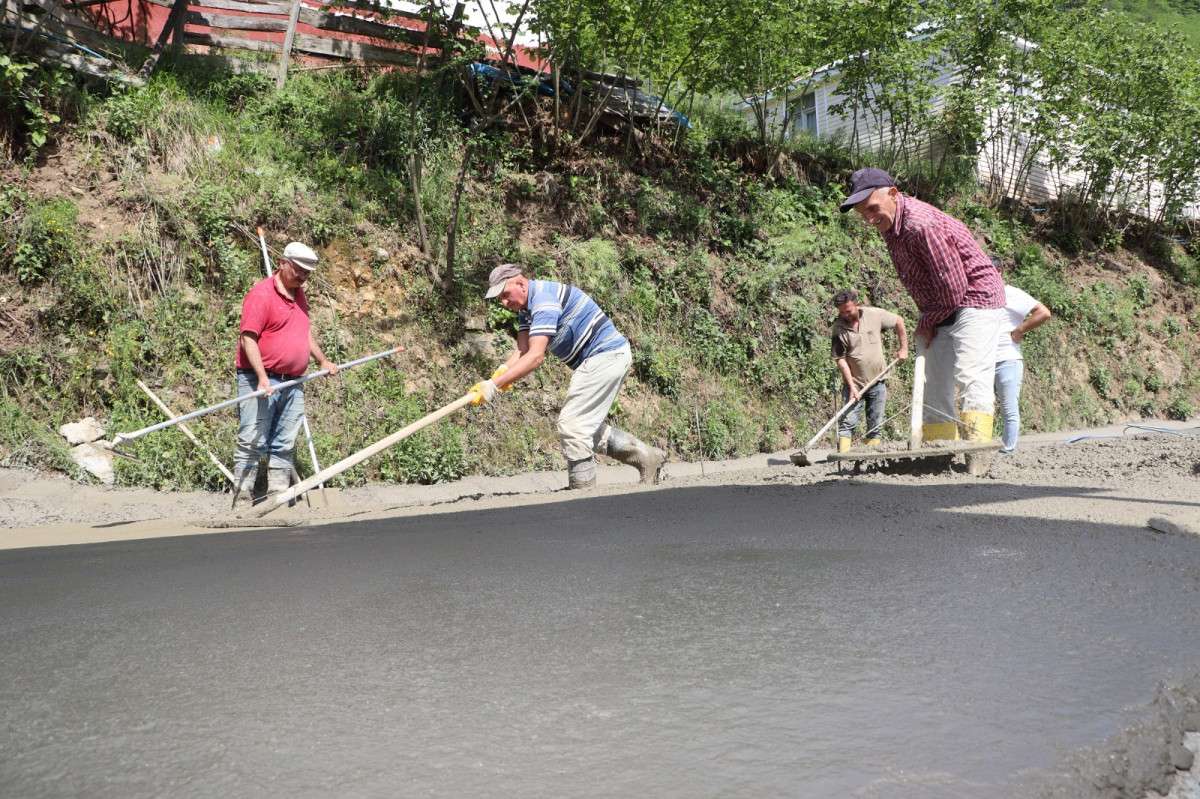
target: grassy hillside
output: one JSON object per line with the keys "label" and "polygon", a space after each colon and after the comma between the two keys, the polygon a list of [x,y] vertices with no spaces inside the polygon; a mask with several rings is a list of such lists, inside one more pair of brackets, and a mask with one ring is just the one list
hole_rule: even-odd
{"label": "grassy hillside", "polygon": [[1163,28],[1177,27],[1194,46],[1200,46],[1200,3],[1195,0],[1114,0],[1111,5],[1114,9],[1120,10],[1141,21],[1157,25]]}
{"label": "grassy hillside", "polygon": [[[846,164],[791,152],[787,179],[770,181],[743,169],[744,143],[726,118],[705,118],[686,152],[630,165],[620,141],[543,157],[515,132],[496,136],[464,191],[459,268],[448,291],[434,285],[415,239],[414,202],[398,145],[420,123],[425,180],[420,197],[434,241],[443,242],[463,146],[454,117],[413,119],[399,77],[320,72],[298,75],[279,94],[255,77],[176,64],[143,89],[79,100],[78,121],[52,153],[5,170],[0,205],[0,465],[27,464],[73,470],[56,427],[89,413],[106,420],[110,432],[136,429],[162,418],[133,383],[143,378],[179,411],[231,396],[239,301],[263,268],[249,231],[263,224],[276,250],[291,238],[311,242],[325,259],[309,290],[314,321],[326,352],[340,361],[399,343],[409,351],[389,365],[362,369],[312,386],[306,397],[318,452],[329,463],[461,394],[505,355],[513,334],[513,315],[480,299],[484,275],[502,260],[521,260],[539,276],[570,280],[592,293],[634,343],[635,367],[615,411],[620,423],[682,458],[712,458],[780,449],[804,440],[832,412],[837,381],[828,353],[829,299],[840,287],[858,287],[872,302],[915,317],[877,234],[836,210]],[[1156,240],[1153,253],[1122,247],[1119,235],[1080,255],[1066,255],[1044,240],[1042,219],[1005,217],[965,196],[948,201],[1009,265],[1009,279],[1049,304],[1058,317],[1027,341],[1026,426],[1037,431],[1139,415],[1188,415],[1200,398],[1194,256],[1170,240]],[[513,393],[416,437],[342,478],[425,482],[562,465],[552,425],[569,373],[550,363]],[[129,447],[138,460],[118,459],[118,482],[167,488],[220,487],[220,477],[178,432],[155,434]],[[229,411],[196,424],[204,440],[229,459],[236,421]],[[905,436],[906,372],[892,387],[893,435]]]}

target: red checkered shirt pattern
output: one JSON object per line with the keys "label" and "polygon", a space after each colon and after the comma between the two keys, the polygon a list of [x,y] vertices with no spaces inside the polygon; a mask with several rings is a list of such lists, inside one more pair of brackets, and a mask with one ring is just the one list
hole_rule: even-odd
{"label": "red checkered shirt pattern", "polygon": [[979,246],[965,225],[931,205],[909,196],[899,195],[897,214],[891,229],[884,234],[886,244],[901,281],[913,298],[921,314],[917,328],[918,333],[928,335],[959,308],[997,309],[1005,306],[1004,283],[997,268]]}

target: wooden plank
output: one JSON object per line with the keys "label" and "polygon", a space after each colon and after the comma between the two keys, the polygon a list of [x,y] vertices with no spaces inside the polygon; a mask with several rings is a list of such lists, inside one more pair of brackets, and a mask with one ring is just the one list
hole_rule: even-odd
{"label": "wooden plank", "polygon": [[225,10],[239,11],[259,15],[273,15],[286,18],[290,11],[290,3],[268,2],[263,3],[241,2],[237,0],[204,0],[200,2],[192,2],[193,9],[198,7]]}
{"label": "wooden plank", "polygon": [[404,65],[416,64],[417,56],[411,52],[344,40],[327,38],[304,34],[296,34],[295,48],[307,53],[360,61],[390,63]]}
{"label": "wooden plank", "polygon": [[287,72],[290,56],[296,33],[296,28],[299,16],[301,0],[292,0],[284,41],[282,46],[277,83],[277,88],[282,88],[286,80]]}
{"label": "wooden plank", "polygon": [[[384,3],[374,3],[367,0],[340,0],[336,4],[336,8],[351,8],[374,13],[385,19],[389,17],[400,17],[413,20],[425,21],[421,13],[390,8]],[[333,4],[321,3],[327,7],[334,7]]]}
{"label": "wooden plank", "polygon": [[[202,2],[194,2],[189,5],[194,9],[198,7],[240,11],[248,13],[277,15],[286,17],[290,9],[290,3],[274,2],[265,2],[261,3],[249,2],[241,2],[237,0],[206,0]],[[169,7],[173,5],[172,0],[143,0],[146,2],[163,7]]]}
{"label": "wooden plank", "polygon": [[924,346],[918,343],[917,352],[914,363],[912,397],[911,408],[909,449],[915,451],[921,449],[923,442],[925,371],[926,363],[926,356]]}
{"label": "wooden plank", "polygon": [[[306,7],[301,10],[301,21],[316,28],[344,33],[363,35],[369,37],[402,42],[420,46],[426,39],[425,30],[416,30],[402,26],[345,14],[332,13]],[[435,31],[431,31],[428,38],[430,47],[441,47],[443,37]]]}
{"label": "wooden plank", "polygon": [[[357,61],[403,65],[409,66],[415,64],[417,56],[410,52],[303,34],[296,34],[292,49],[308,54]],[[224,48],[279,54],[279,43],[216,33],[187,31],[185,39],[188,43]]]}
{"label": "wooden plank", "polygon": [[[389,26],[369,20],[349,16],[329,14],[301,7],[299,21],[324,30],[369,36],[375,38],[420,46],[425,40],[425,33],[395,26]],[[193,8],[188,14],[186,23],[227,30],[242,30],[266,32],[286,32],[288,28],[288,19],[269,16],[247,16],[216,13]],[[441,37],[430,36],[430,47],[441,47]]]}
{"label": "wooden plank", "polygon": [[278,56],[280,49],[278,43],[274,42],[203,32],[186,31],[184,39],[186,43],[226,49],[237,49],[258,52],[263,52]]}
{"label": "wooden plank", "polygon": [[139,71],[138,76],[143,79],[147,78],[152,74],[167,43],[171,36],[181,29],[180,20],[186,12],[188,4],[187,0],[174,0],[171,11],[149,56]]}
{"label": "wooden plank", "polygon": [[271,31],[282,32],[288,30],[288,20],[284,18],[245,16],[239,16],[192,10],[187,14],[187,24],[199,25],[227,30]]}
{"label": "wooden plank", "polygon": [[[378,22],[385,25],[389,19],[398,18],[423,22],[422,16],[414,13],[394,10],[365,3],[340,3],[334,4],[321,3],[319,8],[304,4],[302,14],[306,11],[316,14],[334,13],[349,8],[366,11],[378,14]],[[282,2],[254,2],[250,0],[198,0],[193,6],[226,10],[243,11],[249,13],[266,13],[287,16],[290,11],[290,3]],[[147,2],[166,7],[171,5],[170,0],[145,0]]]}

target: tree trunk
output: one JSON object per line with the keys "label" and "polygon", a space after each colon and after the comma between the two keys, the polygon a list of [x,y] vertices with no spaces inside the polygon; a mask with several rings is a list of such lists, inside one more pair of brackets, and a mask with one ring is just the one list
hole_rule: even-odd
{"label": "tree trunk", "polygon": [[447,232],[445,270],[441,277],[440,286],[443,292],[447,294],[451,291],[456,268],[457,246],[457,236],[460,219],[461,201],[469,168],[471,157],[471,149],[469,144],[464,153],[456,181],[450,219]]}

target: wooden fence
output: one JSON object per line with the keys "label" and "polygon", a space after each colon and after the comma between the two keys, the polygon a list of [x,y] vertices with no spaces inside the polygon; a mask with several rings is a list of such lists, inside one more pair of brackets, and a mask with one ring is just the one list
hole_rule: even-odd
{"label": "wooden fence", "polygon": [[[455,41],[489,41],[462,25],[464,6],[460,1],[450,16],[434,15],[432,24],[418,11],[386,8],[360,0],[337,0],[336,4],[317,0],[145,0],[24,0],[24,7],[33,13],[23,13],[17,24],[26,30],[43,29],[57,38],[101,48],[114,40],[150,46],[151,52],[141,71],[142,78],[151,73],[168,46],[190,52],[220,53],[244,68],[274,70],[281,86],[293,60],[313,66],[352,62],[389,66],[413,66],[421,60],[448,58]],[[6,25],[9,21],[8,3],[4,3]]]}

